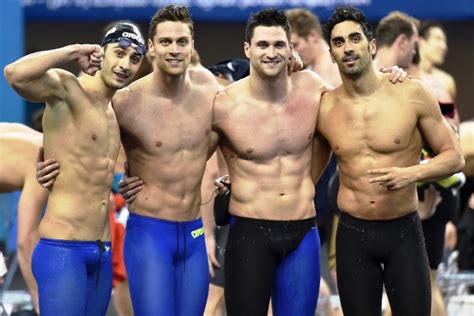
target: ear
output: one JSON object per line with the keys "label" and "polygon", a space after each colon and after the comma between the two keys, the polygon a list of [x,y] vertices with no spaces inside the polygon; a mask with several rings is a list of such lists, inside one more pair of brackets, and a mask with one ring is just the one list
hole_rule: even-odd
{"label": "ear", "polygon": [[315,29],[311,29],[308,35],[307,40],[308,42],[313,43],[317,43],[320,39],[320,37],[318,33]]}
{"label": "ear", "polygon": [[395,42],[397,44],[400,49],[405,50],[407,46],[408,42],[408,39],[406,35],[404,34],[400,34],[397,38]]}
{"label": "ear", "polygon": [[374,39],[372,39],[369,44],[369,51],[372,56],[374,56],[375,55],[377,50],[376,47],[376,40]]}
{"label": "ear", "polygon": [[248,42],[244,42],[244,52],[247,58],[250,59],[250,51],[249,53],[250,48],[250,44]]}
{"label": "ear", "polygon": [[151,57],[155,57],[154,49],[154,45],[152,40],[150,39],[148,39],[148,53]]}
{"label": "ear", "polygon": [[336,61],[333,55],[331,48],[328,49],[328,50],[331,57],[331,59],[332,63],[336,63]]}

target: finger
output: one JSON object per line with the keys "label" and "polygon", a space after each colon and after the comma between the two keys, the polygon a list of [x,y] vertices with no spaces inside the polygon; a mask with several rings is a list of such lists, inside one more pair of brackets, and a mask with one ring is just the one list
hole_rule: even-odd
{"label": "finger", "polygon": [[211,264],[210,260],[208,260],[209,274],[211,278],[214,278],[215,276],[213,265]]}
{"label": "finger", "polygon": [[221,266],[215,255],[211,256],[210,257],[211,261],[213,266],[219,268],[221,268]]}
{"label": "finger", "polygon": [[131,191],[136,189],[140,187],[143,187],[143,182],[141,181],[136,181],[138,182],[130,183],[126,188],[127,191]]}
{"label": "finger", "polygon": [[59,163],[52,163],[54,164],[44,166],[38,170],[37,175],[38,177],[42,177],[47,175],[53,172],[54,171],[58,171],[59,169]]}
{"label": "finger", "polygon": [[391,170],[385,168],[382,168],[378,169],[371,169],[367,170],[367,174],[371,175],[374,174],[386,174],[390,172]]}
{"label": "finger", "polygon": [[44,188],[48,189],[51,188],[54,183],[54,181],[52,180],[49,181],[45,183],[41,183],[40,181],[40,185]]}
{"label": "finger", "polygon": [[44,175],[38,177],[38,181],[41,182],[45,182],[50,180],[54,180],[59,174],[60,173],[59,170],[55,170],[50,173],[48,173]]}
{"label": "finger", "polygon": [[391,180],[389,178],[385,176],[380,176],[382,177],[369,178],[369,183],[380,183],[384,184],[382,183],[389,181],[387,180]]}
{"label": "finger", "polygon": [[121,182],[122,182],[124,186],[127,186],[131,184],[139,181],[143,182],[139,177],[135,176],[133,177],[126,177],[122,178]]}
{"label": "finger", "polygon": [[128,198],[132,196],[137,196],[135,195],[143,190],[143,186],[139,186],[141,187],[138,187],[132,190],[127,190],[124,196],[124,197]]}

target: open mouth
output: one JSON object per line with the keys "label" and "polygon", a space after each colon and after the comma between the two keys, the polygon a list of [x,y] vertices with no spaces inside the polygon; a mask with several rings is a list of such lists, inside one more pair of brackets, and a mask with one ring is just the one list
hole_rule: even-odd
{"label": "open mouth", "polygon": [[125,80],[129,78],[129,75],[125,73],[119,72],[114,71],[113,73],[118,77],[121,79]]}
{"label": "open mouth", "polygon": [[348,56],[350,57],[346,57],[343,59],[343,63],[344,62],[348,64],[353,64],[358,58],[355,56]]}
{"label": "open mouth", "polygon": [[278,60],[275,60],[271,61],[262,61],[263,64],[272,65],[276,65],[280,63],[282,61]]}
{"label": "open mouth", "polygon": [[172,65],[179,65],[182,61],[182,59],[166,59],[167,62]]}

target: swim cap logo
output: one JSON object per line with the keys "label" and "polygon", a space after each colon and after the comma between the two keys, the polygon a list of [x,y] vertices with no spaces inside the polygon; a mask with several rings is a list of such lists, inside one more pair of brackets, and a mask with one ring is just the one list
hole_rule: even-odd
{"label": "swim cap logo", "polygon": [[131,38],[137,41],[142,45],[144,45],[144,40],[137,35],[133,33],[127,32],[123,32],[122,34],[122,38],[123,37]]}
{"label": "swim cap logo", "polygon": [[196,238],[204,234],[204,227],[200,227],[202,228],[199,228],[191,232],[192,237],[195,238]]}

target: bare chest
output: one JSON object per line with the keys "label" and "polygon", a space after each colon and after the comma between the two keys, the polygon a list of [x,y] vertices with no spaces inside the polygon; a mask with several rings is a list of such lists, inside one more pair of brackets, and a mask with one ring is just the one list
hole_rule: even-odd
{"label": "bare chest", "polygon": [[149,152],[164,151],[175,151],[179,149],[191,149],[208,144],[211,129],[212,113],[212,99],[205,100],[197,98],[187,98],[179,103],[157,98],[151,100],[133,105],[134,108],[129,110],[127,116],[122,116],[119,122],[123,142],[130,145],[134,143],[138,144]]}
{"label": "bare chest", "polygon": [[398,100],[380,100],[361,103],[355,102],[350,103],[346,102],[342,102],[333,105],[330,111],[324,114],[323,131],[332,148],[337,155],[346,155],[360,154],[360,152],[366,150],[382,154],[387,154],[405,149],[411,145],[413,138],[419,133],[417,127],[417,117],[412,104]]}
{"label": "bare chest", "polygon": [[297,155],[305,151],[311,144],[314,134],[317,116],[317,110],[313,105],[295,104],[290,104],[282,106],[276,106],[272,105],[264,106],[254,106],[251,104],[239,104],[234,110],[230,111],[228,116],[221,125],[221,129],[225,140],[225,149],[244,159],[255,159],[266,160],[285,155]]}

